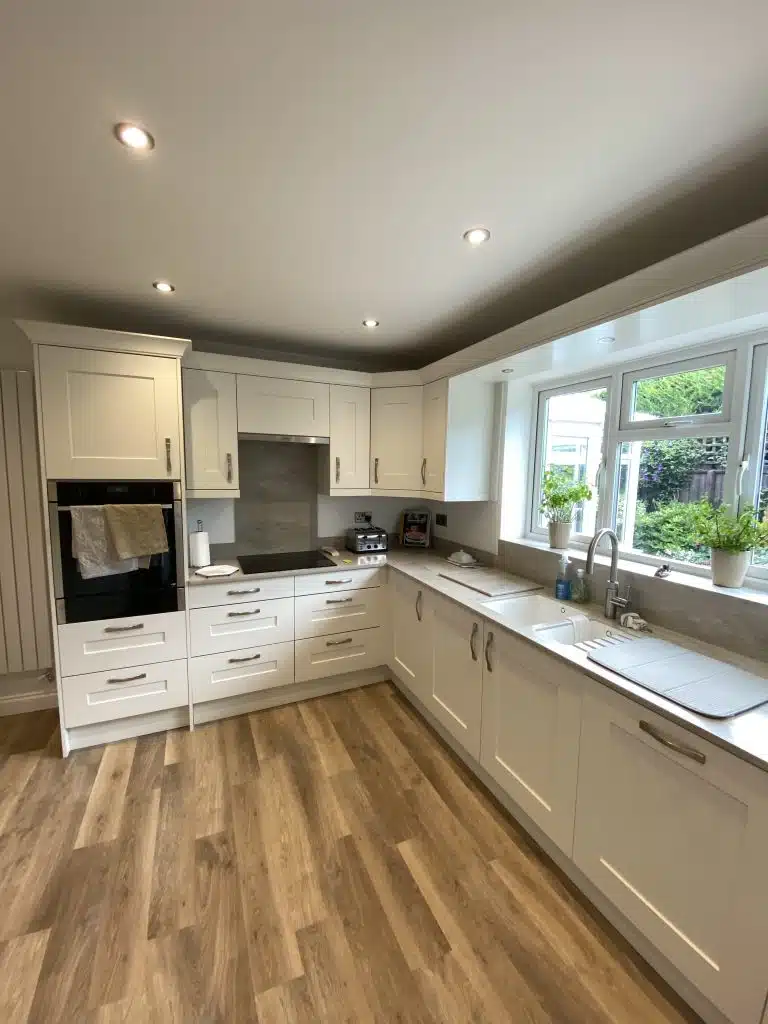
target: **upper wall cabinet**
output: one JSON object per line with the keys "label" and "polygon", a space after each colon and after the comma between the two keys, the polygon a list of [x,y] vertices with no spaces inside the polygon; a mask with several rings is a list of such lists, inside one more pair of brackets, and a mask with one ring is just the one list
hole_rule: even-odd
{"label": "upper wall cabinet", "polygon": [[236,376],[232,373],[183,368],[182,378],[185,444],[186,482],[188,496],[198,498],[239,497]]}
{"label": "upper wall cabinet", "polygon": [[37,382],[41,413],[45,471],[48,479],[172,479],[181,477],[179,379],[179,362],[178,358],[84,348],[73,348],[40,344],[37,357]]}
{"label": "upper wall cabinet", "polygon": [[371,486],[374,491],[388,491],[397,494],[420,494],[422,487],[422,385],[372,389],[371,397]]}
{"label": "upper wall cabinet", "polygon": [[320,486],[324,493],[340,495],[350,493],[369,492],[370,420],[370,388],[330,384],[330,447],[321,452],[320,462],[321,472]]}
{"label": "upper wall cabinet", "polygon": [[239,433],[255,434],[317,436],[328,437],[330,432],[330,384],[237,374],[237,406],[238,428]]}

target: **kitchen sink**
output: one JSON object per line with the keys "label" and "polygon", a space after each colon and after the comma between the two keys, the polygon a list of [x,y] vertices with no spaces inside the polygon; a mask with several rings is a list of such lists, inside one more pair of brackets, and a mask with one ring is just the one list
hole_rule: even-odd
{"label": "kitchen sink", "polygon": [[613,646],[619,646],[638,638],[637,634],[617,628],[614,624],[570,612],[572,617],[559,622],[534,624],[533,631],[542,642],[554,641],[569,646],[576,646],[586,651]]}
{"label": "kitchen sink", "polygon": [[494,612],[515,627],[529,627],[567,622],[568,616],[572,616],[577,612],[572,604],[539,595],[512,597],[483,602],[484,607]]}

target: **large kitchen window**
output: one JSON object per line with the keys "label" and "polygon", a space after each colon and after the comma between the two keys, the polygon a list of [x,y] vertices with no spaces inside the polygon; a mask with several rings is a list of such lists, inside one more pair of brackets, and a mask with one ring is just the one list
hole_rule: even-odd
{"label": "large kitchen window", "polygon": [[[694,521],[695,505],[702,500],[743,508],[750,504],[768,513],[768,342],[745,337],[720,348],[710,346],[694,359],[675,354],[615,368],[607,377],[540,389],[536,406],[534,477],[530,492],[530,534],[542,538],[546,524],[539,511],[544,470],[557,467],[593,488],[593,499],[576,510],[573,541],[582,544],[600,527],[609,526],[617,532],[624,557],[653,563],[670,562],[680,569],[703,573],[710,562],[710,550],[698,542]],[[768,553],[755,554],[750,575],[768,579]]]}

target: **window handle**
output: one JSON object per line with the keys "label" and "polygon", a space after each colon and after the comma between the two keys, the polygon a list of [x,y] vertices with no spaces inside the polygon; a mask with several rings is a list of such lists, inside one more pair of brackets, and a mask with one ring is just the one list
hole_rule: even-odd
{"label": "window handle", "polygon": [[662,422],[661,425],[666,428],[670,428],[680,426],[686,426],[693,425],[696,421],[692,418],[675,418],[677,419],[667,420]]}

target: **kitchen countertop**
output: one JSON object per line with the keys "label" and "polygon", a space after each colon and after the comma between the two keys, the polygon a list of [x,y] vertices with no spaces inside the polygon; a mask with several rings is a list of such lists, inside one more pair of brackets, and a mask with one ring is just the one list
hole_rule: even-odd
{"label": "kitchen countertop", "polygon": [[[240,570],[228,576],[210,577],[203,577],[195,574],[194,569],[190,568],[187,580],[187,585],[194,586],[216,584],[252,579],[279,578],[328,572],[335,568],[347,570],[356,569],[373,568],[387,564],[387,555],[359,555],[348,551],[340,550],[337,557],[326,556],[335,564],[331,566],[325,566],[292,570],[284,570],[247,574]],[[237,558],[214,560],[213,565],[237,565]]]}
{"label": "kitchen countertop", "polygon": [[[438,574],[447,570],[447,561],[432,552],[390,551],[387,561],[390,567],[471,611],[499,628],[517,636],[572,667],[576,667],[589,676],[624,696],[768,772],[768,704],[725,720],[715,720],[694,713],[660,696],[589,660],[585,651],[552,641],[546,643],[529,629],[514,626],[483,602],[495,600],[442,577]],[[655,636],[768,678],[768,663],[746,658],[732,652],[665,629],[650,621]],[[606,622],[600,605],[573,605],[574,612],[583,612],[591,618]],[[514,596],[511,601],[537,595],[554,597],[548,588]]]}

